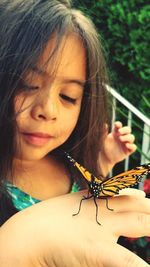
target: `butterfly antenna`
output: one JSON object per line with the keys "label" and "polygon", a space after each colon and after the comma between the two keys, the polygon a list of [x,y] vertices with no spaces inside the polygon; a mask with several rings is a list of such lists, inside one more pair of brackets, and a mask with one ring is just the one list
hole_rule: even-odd
{"label": "butterfly antenna", "polygon": [[68,152],[64,151],[64,153],[66,157],[70,162],[74,164],[76,161],[72,158]]}

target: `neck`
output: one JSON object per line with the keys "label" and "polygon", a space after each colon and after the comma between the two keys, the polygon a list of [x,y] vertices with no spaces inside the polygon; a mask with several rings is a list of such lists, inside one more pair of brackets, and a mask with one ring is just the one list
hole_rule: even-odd
{"label": "neck", "polygon": [[44,162],[45,162],[46,158],[43,158],[43,159],[31,161],[16,159],[14,159],[13,164],[13,168],[14,172],[32,171],[36,169],[37,171],[37,167],[39,163],[40,164]]}
{"label": "neck", "polygon": [[13,179],[11,175],[8,175],[7,179],[10,181],[12,181],[12,178],[14,183],[16,182],[18,178],[20,179],[28,176],[32,176],[36,174],[41,166],[45,165],[46,162],[51,160],[49,159],[51,158],[46,157],[39,160],[27,161],[29,160],[22,160],[15,158],[13,161]]}

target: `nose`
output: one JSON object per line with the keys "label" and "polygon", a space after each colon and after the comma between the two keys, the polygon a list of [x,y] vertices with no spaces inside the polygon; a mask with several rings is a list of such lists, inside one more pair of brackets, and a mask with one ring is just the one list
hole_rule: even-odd
{"label": "nose", "polygon": [[52,121],[56,121],[58,116],[58,101],[57,96],[50,92],[48,93],[40,94],[35,101],[32,107],[31,114],[32,117],[36,120],[43,120],[47,121],[51,120]]}

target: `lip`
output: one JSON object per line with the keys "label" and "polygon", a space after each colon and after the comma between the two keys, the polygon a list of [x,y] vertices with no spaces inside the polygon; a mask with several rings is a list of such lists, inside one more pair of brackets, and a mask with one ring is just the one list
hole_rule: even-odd
{"label": "lip", "polygon": [[38,146],[42,146],[48,143],[50,140],[51,139],[54,137],[46,133],[37,132],[31,133],[22,132],[24,133],[21,133],[23,137],[26,142],[32,145]]}
{"label": "lip", "polygon": [[23,132],[23,134],[27,135],[31,135],[43,138],[48,138],[52,137],[52,136],[46,133],[38,132],[32,132],[34,133],[30,132],[32,133]]}

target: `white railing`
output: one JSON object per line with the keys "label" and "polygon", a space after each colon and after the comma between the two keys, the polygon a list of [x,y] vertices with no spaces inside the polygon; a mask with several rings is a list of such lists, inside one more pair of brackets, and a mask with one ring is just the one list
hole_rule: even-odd
{"label": "white railing", "polygon": [[[132,126],[133,120],[132,118],[133,114],[139,119],[140,119],[143,126],[143,129],[141,129],[142,139],[141,150],[141,154],[140,163],[143,164],[149,161],[150,157],[150,119],[148,118],[143,114],[128,101],[112,88],[109,86],[107,86],[107,89],[110,94],[111,94],[112,98],[112,126],[116,118],[117,108],[117,104],[118,102],[126,108],[128,112],[127,119],[127,126],[128,124],[131,128]],[[129,157],[125,160],[125,164],[124,169],[127,170],[129,165]],[[139,188],[143,188],[143,183],[141,183]]]}

